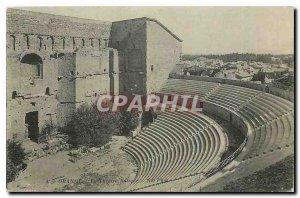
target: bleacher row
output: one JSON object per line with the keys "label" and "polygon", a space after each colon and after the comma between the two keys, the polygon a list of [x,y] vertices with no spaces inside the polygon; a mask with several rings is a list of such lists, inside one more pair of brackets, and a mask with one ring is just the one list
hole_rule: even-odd
{"label": "bleacher row", "polygon": [[211,119],[203,115],[198,115],[188,112],[183,112],[177,111],[175,112],[164,112],[160,114],[153,124],[152,124],[125,146],[123,149],[134,158],[139,168],[134,182],[131,186],[131,190],[136,190],[143,187],[157,184],[162,182],[175,180],[201,173],[206,172],[219,161],[228,143],[226,138],[218,124],[214,123]]}
{"label": "bleacher row", "polygon": [[[228,143],[221,129],[208,118],[204,116],[200,116],[187,112],[165,112],[149,127],[125,146],[124,150],[130,154],[135,160],[139,168],[135,181],[130,188],[137,189],[150,185],[159,183],[159,180],[168,181],[182,178],[186,176],[207,172],[218,162]],[[251,134],[252,144],[247,147],[247,153],[244,158],[245,159],[270,152],[292,145],[294,140],[294,122],[293,103],[273,95],[247,88],[224,84],[209,82],[180,79],[168,79],[161,89],[161,93],[169,94],[192,95],[198,95],[198,98],[206,103],[221,107],[241,117],[244,121],[248,123],[248,131],[254,131]]]}
{"label": "bleacher row", "polygon": [[190,95],[198,95],[198,99],[201,100],[203,100],[206,96],[206,95],[219,86],[220,85],[216,83],[204,82],[200,84],[195,84],[194,81],[190,80],[178,79],[168,79],[167,81],[162,87],[160,91],[160,92],[168,94],[168,93],[171,94]]}
{"label": "bleacher row", "polygon": [[294,140],[294,122],[293,107],[292,103],[278,97],[268,94],[263,93],[254,98],[240,107],[237,111],[244,119],[248,121],[252,127],[254,131],[253,135],[254,137],[254,141],[246,157],[251,157],[272,152],[277,149],[290,146]]}
{"label": "bleacher row", "polygon": [[293,111],[294,107],[293,103],[284,99],[267,93],[247,88],[231,85],[209,82],[180,79],[168,79],[161,89],[164,92],[171,94],[191,93],[191,95],[198,94],[202,96],[202,101],[222,107],[240,116],[244,121],[248,122],[252,130],[254,131],[253,136],[254,141],[246,157],[251,157],[270,152],[272,152],[277,149],[290,146],[294,140],[294,115]]}

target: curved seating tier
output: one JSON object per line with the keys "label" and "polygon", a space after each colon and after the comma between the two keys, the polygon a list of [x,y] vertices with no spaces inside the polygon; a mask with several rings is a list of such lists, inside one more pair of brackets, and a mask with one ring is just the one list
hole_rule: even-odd
{"label": "curved seating tier", "polygon": [[200,114],[198,115],[188,112],[174,112],[164,112],[148,127],[124,147],[124,150],[130,154],[135,160],[138,166],[138,171],[135,180],[130,189],[138,189],[147,186],[152,185],[166,181],[174,180],[208,171],[218,162],[228,143],[226,138],[220,127],[206,116]]}
{"label": "curved seating tier", "polygon": [[[231,85],[209,82],[191,80],[187,80],[189,84],[193,84],[194,87],[206,85],[208,83],[210,87],[214,87],[214,89],[209,92],[198,89],[198,92],[193,91],[197,88],[188,89],[190,88],[187,86],[182,86],[180,90],[187,94],[196,94],[205,95],[207,96],[203,99],[205,107],[205,102],[219,106],[237,114],[250,124],[251,129],[247,130],[253,130],[253,143],[249,149],[246,158],[275,151],[275,149],[279,149],[293,144],[294,138],[294,112],[293,114],[294,104],[284,99],[267,93],[247,88]],[[186,80],[182,79],[168,79],[166,83],[169,86],[164,88],[164,92],[168,93],[168,87],[178,87]]]}
{"label": "curved seating tier", "polygon": [[209,95],[206,99],[206,101],[217,104],[220,106],[230,109],[234,109],[239,107],[239,106],[258,94],[259,94],[259,91],[258,91],[251,89],[235,86],[222,84],[223,85],[220,85],[218,89],[217,89]]}
{"label": "curved seating tier", "polygon": [[204,82],[199,83],[199,82],[191,80],[177,79],[168,79],[161,89],[161,92],[166,93],[172,94],[191,95],[198,95],[199,99],[204,99],[207,94],[208,94],[214,89],[220,85],[218,83]]}
{"label": "curved seating tier", "polygon": [[[139,168],[134,182],[131,189],[137,189],[156,184],[166,180],[170,181],[181,178],[207,172],[214,167],[225,150],[228,143],[226,137],[217,124],[205,116],[193,114],[188,112],[164,112],[154,122],[135,138],[125,146],[124,150],[130,154],[135,160]],[[242,118],[248,127],[248,139],[247,148],[243,152],[247,155],[240,155],[245,159],[270,152],[292,145],[294,141],[294,104],[286,100],[270,94],[247,88],[231,85],[209,82],[179,79],[168,79],[160,91],[160,93],[173,94],[197,95],[200,100],[204,101],[204,109],[206,102],[227,110]]]}
{"label": "curved seating tier", "polygon": [[263,93],[258,95],[250,101],[242,105],[237,111],[240,115],[246,119],[250,123],[254,130],[254,142],[247,156],[249,157],[257,155],[264,154],[268,152],[272,152],[277,149],[280,149],[286,146],[293,144],[293,135],[294,131],[293,127],[294,123],[293,112],[293,104],[283,99],[276,96],[269,94]]}

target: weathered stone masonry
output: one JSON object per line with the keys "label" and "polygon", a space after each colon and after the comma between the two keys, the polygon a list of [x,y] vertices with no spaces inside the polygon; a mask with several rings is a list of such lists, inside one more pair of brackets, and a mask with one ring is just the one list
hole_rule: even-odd
{"label": "weathered stone masonry", "polygon": [[99,94],[117,94],[121,93],[132,94],[145,94],[157,90],[167,77],[175,64],[179,62],[181,53],[181,40],[155,19],[144,18],[113,22],[90,20],[10,9],[7,9],[7,139],[15,138],[21,140],[28,138],[36,141],[41,129],[47,122],[62,125],[67,121],[77,107],[84,103],[90,103]]}
{"label": "weathered stone masonry", "polygon": [[154,19],[143,17],[145,18],[140,18],[122,21],[113,22],[112,24],[110,40],[110,46],[111,46],[119,51],[119,59],[120,71],[124,74],[120,76],[122,83],[120,85],[120,92],[141,94],[155,92],[164,82],[175,65],[180,62],[181,52],[181,40],[158,21]]}

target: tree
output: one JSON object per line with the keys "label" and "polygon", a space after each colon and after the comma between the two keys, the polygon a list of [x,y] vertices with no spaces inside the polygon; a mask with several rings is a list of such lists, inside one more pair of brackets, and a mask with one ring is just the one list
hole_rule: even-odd
{"label": "tree", "polygon": [[261,81],[261,83],[265,83],[265,81],[266,73],[264,72],[259,71],[256,75],[255,73],[252,79],[252,81]]}
{"label": "tree", "polygon": [[138,115],[136,112],[130,112],[123,110],[119,113],[121,114],[120,116],[119,127],[120,131],[119,134],[121,135],[125,135],[125,136],[129,135],[130,131],[134,130],[138,125],[139,120]]}
{"label": "tree", "polygon": [[148,125],[153,122],[153,114],[151,110],[143,112],[142,116],[141,125],[142,128]]}
{"label": "tree", "polygon": [[24,170],[27,166],[26,162],[25,164],[24,162],[25,158],[25,154],[24,150],[21,146],[21,144],[14,141],[8,140],[6,143],[7,156],[7,160],[6,167],[7,168],[6,175],[6,179],[7,183],[13,181],[20,171]]}
{"label": "tree", "polygon": [[80,106],[73,115],[71,121],[62,129],[69,137],[69,143],[75,147],[82,145],[93,147],[94,146],[101,146],[107,144],[111,139],[113,134],[119,133],[119,128],[118,124],[120,113],[118,112],[99,112],[91,106],[85,105]]}

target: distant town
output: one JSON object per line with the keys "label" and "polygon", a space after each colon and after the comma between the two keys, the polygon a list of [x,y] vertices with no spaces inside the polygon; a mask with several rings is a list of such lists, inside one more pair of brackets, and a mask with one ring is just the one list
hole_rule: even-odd
{"label": "distant town", "polygon": [[217,55],[183,55],[181,63],[176,65],[171,74],[186,75],[193,75],[228,79],[244,81],[251,81],[258,84],[271,84],[269,85],[284,89],[294,90],[294,55],[277,55],[265,54],[261,55],[253,54],[245,54],[231,53],[233,54]]}

